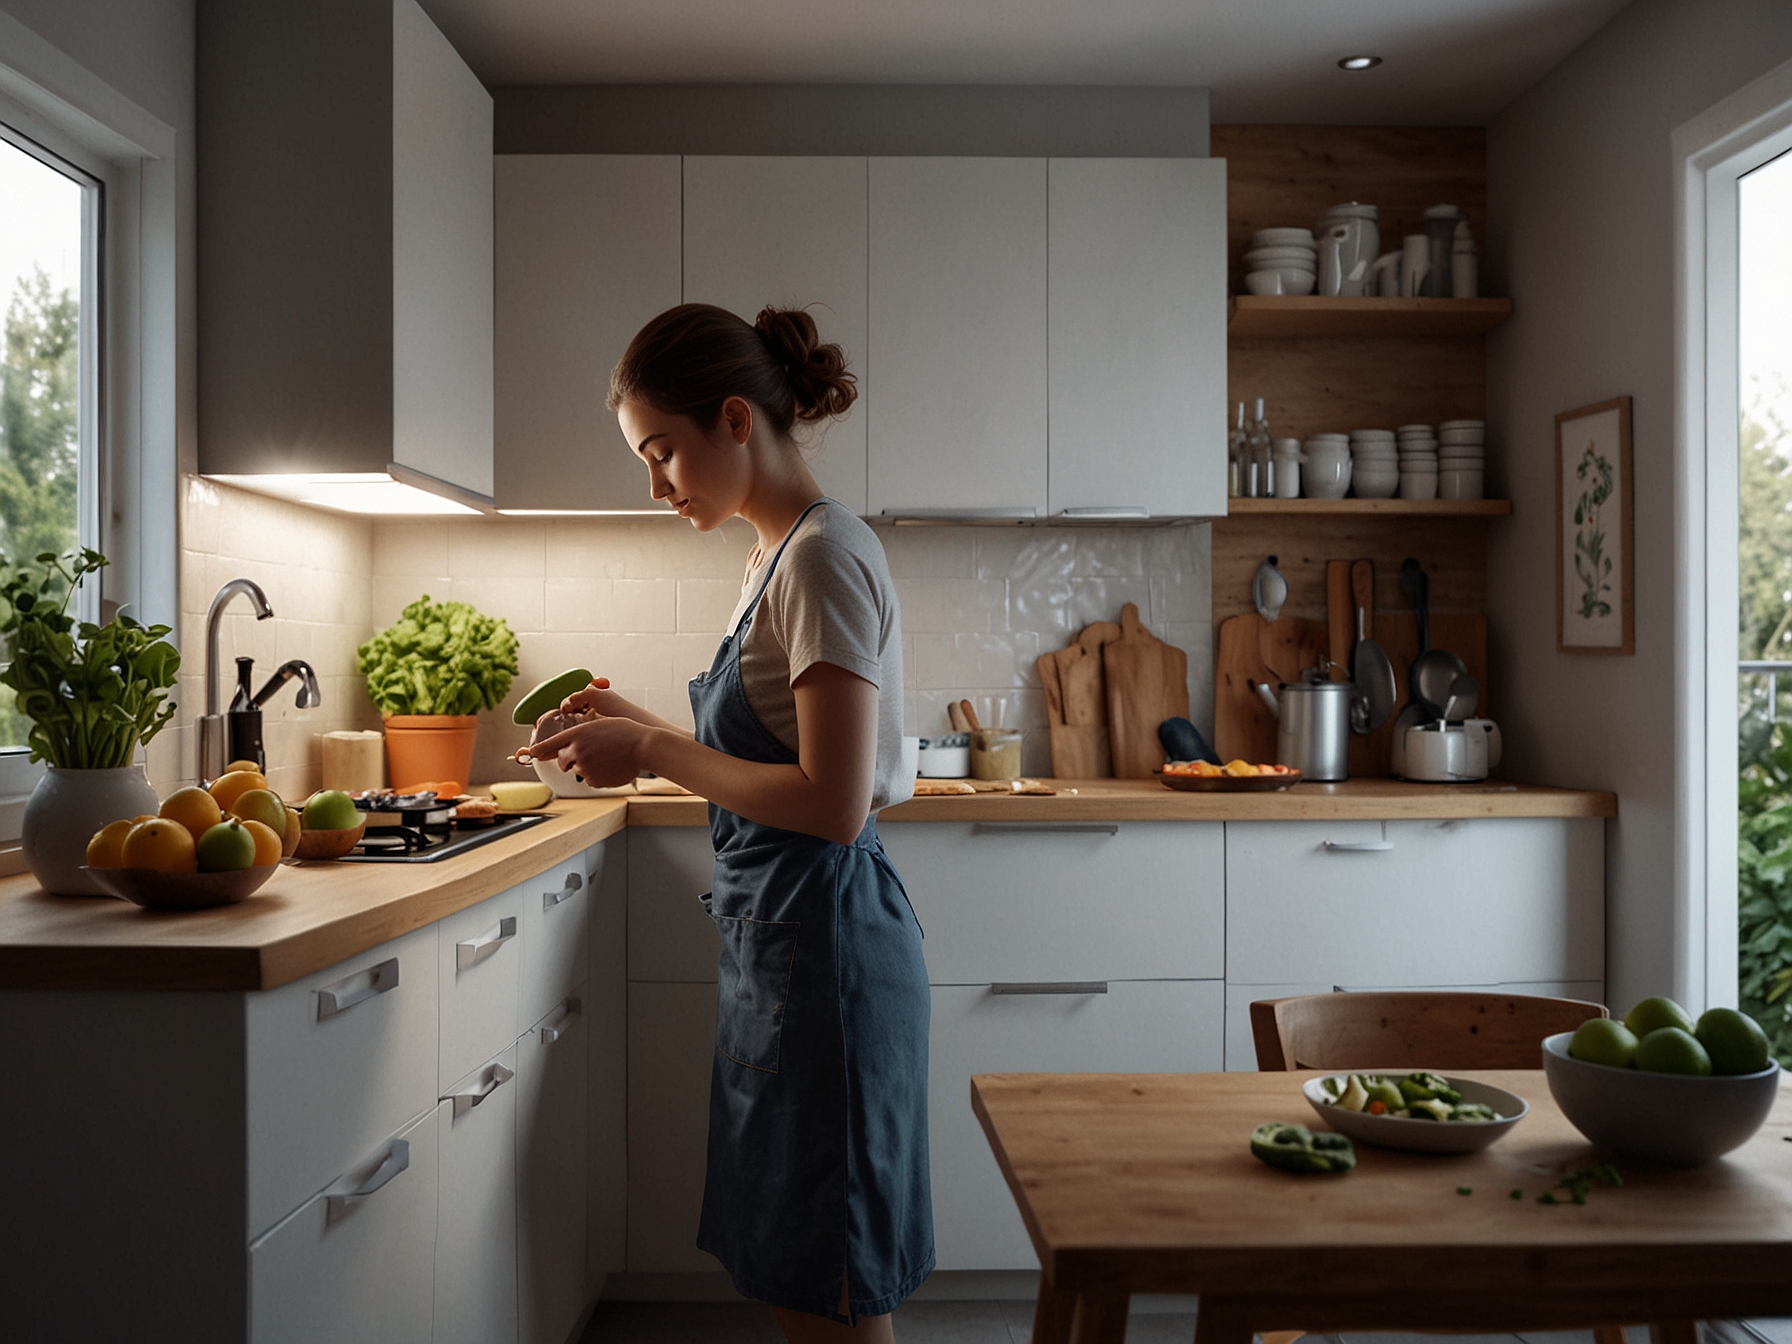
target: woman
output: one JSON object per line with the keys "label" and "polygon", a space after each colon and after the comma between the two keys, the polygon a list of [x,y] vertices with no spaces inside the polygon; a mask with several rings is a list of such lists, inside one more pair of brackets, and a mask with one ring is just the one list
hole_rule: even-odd
{"label": "woman", "polygon": [[698,1244],[724,1263],[742,1295],[769,1303],[788,1341],[893,1338],[888,1314],[933,1268],[926,1123],[928,992],[918,924],[875,831],[875,810],[909,796],[913,782],[901,779],[901,637],[896,596],[878,539],[847,507],[823,497],[791,433],[844,413],[857,394],[839,346],[820,343],[813,321],[802,311],[764,309],[752,325],[719,308],[689,303],[659,315],[638,334],[612,374],[608,404],[649,474],[653,495],[706,532],[739,515],[757,530],[739,604],[710,670],[690,683],[694,735],[622,699],[602,678],[563,705],[590,717],[536,745],[595,786],[623,784],[650,770],[707,797],[717,858],[708,907],[721,935],[718,1018],[712,1073],[707,1176]]}

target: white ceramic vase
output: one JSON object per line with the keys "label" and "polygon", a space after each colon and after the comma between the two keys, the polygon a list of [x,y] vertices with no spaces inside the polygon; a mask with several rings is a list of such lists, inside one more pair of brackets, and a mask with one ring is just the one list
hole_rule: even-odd
{"label": "white ceramic vase", "polygon": [[158,798],[142,764],[108,769],[66,769],[49,766],[27,800],[22,820],[21,847],[27,865],[45,891],[62,895],[105,895],[84,871],[86,845],[95,832],[111,822],[158,811]]}

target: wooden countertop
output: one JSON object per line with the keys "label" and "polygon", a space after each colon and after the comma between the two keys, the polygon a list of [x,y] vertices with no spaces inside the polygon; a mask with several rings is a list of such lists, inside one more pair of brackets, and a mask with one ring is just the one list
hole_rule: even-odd
{"label": "wooden countertop", "polygon": [[[0,879],[0,989],[271,989],[484,900],[630,825],[700,826],[707,823],[706,803],[697,797],[641,796],[555,802],[552,820],[440,863],[424,865],[315,863],[287,865],[245,903],[205,911],[153,912],[107,898],[49,896],[27,874]],[[1439,819],[1489,817],[1607,817],[1617,815],[1614,794],[1496,783],[1449,786],[1376,779],[1300,786],[1285,792],[1258,794],[1195,794],[1170,791],[1154,781],[1052,781],[1061,791],[1054,796],[983,795],[919,798],[884,811],[881,821],[1193,821]]]}

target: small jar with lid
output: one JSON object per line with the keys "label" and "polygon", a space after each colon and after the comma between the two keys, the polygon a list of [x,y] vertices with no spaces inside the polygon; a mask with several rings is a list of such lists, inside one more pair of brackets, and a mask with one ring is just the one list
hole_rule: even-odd
{"label": "small jar with lid", "polygon": [[986,780],[1012,780],[1020,777],[1022,733],[1014,729],[989,728],[975,731],[971,734],[970,765],[972,778]]}

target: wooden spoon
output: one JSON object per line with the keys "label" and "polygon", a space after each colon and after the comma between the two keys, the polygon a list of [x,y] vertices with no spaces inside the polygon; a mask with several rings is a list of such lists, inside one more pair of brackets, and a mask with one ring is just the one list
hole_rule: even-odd
{"label": "wooden spoon", "polygon": [[959,701],[958,706],[971,732],[980,733],[982,728],[971,702],[966,698]]}

